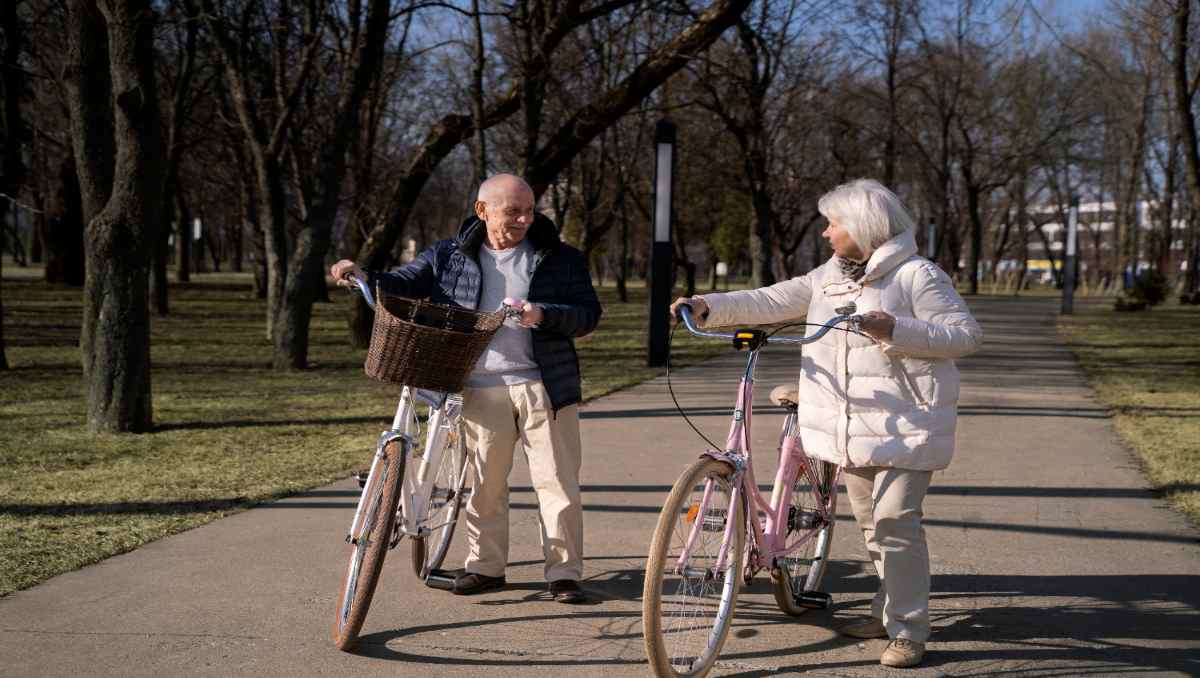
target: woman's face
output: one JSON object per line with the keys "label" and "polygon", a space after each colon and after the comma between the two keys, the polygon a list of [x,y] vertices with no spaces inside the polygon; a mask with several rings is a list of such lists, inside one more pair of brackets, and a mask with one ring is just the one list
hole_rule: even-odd
{"label": "woman's face", "polygon": [[828,240],[831,247],[838,256],[849,259],[860,260],[864,258],[863,253],[847,231],[841,227],[836,219],[830,218],[828,225],[821,235]]}

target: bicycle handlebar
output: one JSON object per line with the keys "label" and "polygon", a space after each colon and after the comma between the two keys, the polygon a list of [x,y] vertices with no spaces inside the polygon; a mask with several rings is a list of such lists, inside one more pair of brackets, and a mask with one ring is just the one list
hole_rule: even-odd
{"label": "bicycle handlebar", "polygon": [[[376,301],[369,288],[366,281],[356,276],[349,276],[348,279],[355,283],[357,291],[362,294],[367,304],[374,310],[376,306]],[[505,319],[512,318],[519,318],[523,312],[521,308],[507,304],[502,304],[502,309],[504,313]]]}
{"label": "bicycle handlebar", "polygon": [[363,296],[367,304],[373,309],[375,309],[376,303],[374,298],[365,280],[355,276],[346,277],[357,285],[357,289]]}
{"label": "bicycle handlebar", "polygon": [[[820,339],[829,331],[843,322],[850,324],[853,329],[860,322],[861,316],[855,314],[856,308],[853,302],[836,309],[839,314],[820,326],[813,334],[805,336],[780,336],[774,335],[767,337],[765,343],[806,344],[814,342]],[[693,320],[691,306],[682,303],[678,308],[679,314],[689,332],[696,336],[727,339],[735,339],[735,333],[720,333],[701,330],[696,327]]]}

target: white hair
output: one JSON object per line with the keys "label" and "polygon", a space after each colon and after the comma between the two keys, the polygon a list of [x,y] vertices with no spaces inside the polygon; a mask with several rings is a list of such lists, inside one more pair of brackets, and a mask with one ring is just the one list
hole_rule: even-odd
{"label": "white hair", "polygon": [[511,174],[497,174],[486,179],[479,187],[477,195],[477,201],[488,202],[495,192],[504,188],[510,188],[514,186],[521,188],[533,195],[533,191],[527,182],[519,176]]}
{"label": "white hair", "polygon": [[818,212],[828,219],[834,220],[846,231],[867,257],[877,248],[895,236],[915,227],[915,223],[897,196],[890,190],[874,179],[858,179],[838,186],[818,200]]}

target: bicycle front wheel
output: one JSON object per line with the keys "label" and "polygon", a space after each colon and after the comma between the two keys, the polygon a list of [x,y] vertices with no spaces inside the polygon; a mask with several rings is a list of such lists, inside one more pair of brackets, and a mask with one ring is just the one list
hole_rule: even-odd
{"label": "bicycle front wheel", "polygon": [[783,613],[794,616],[802,615],[810,609],[797,602],[796,596],[807,591],[818,591],[827,566],[835,521],[837,465],[809,456],[804,460],[812,472],[811,476],[802,466],[793,485],[787,527],[789,539],[795,539],[816,529],[816,533],[795,550],[777,560],[771,574],[776,602]]}
{"label": "bicycle front wheel", "polygon": [[732,470],[728,464],[706,457],[693,464],[676,482],[660,515],[648,559],[643,596],[643,625],[645,648],[652,670],[660,677],[697,677],[706,675],[718,657],[733,619],[741,575],[746,526],[741,501],[732,501]]}
{"label": "bicycle front wheel", "polygon": [[411,539],[412,568],[417,577],[424,579],[430,571],[440,567],[449,549],[463,500],[463,491],[468,470],[464,443],[461,427],[448,432],[446,447],[441,456],[438,468],[434,474],[428,513],[428,525],[430,533]]}
{"label": "bicycle front wheel", "polygon": [[383,446],[384,456],[376,461],[374,472],[363,490],[360,500],[361,520],[356,531],[350,535],[350,560],[339,596],[334,636],[336,646],[343,651],[351,649],[356,643],[379,579],[382,566],[393,535],[407,452],[406,443],[400,439]]}

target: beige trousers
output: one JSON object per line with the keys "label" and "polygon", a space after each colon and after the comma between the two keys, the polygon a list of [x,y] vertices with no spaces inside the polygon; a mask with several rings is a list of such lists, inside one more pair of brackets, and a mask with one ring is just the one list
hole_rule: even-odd
{"label": "beige trousers", "polygon": [[922,504],[932,477],[932,472],[883,467],[845,468],[844,478],[853,513],[863,533],[867,549],[881,582],[872,604],[872,616],[882,620],[890,638],[906,638],[915,642],[925,642],[930,634],[929,614],[930,570],[927,542],[922,524]]}
{"label": "beige trousers", "polygon": [[469,388],[464,391],[464,416],[468,447],[474,450],[474,472],[465,520],[469,551],[465,563],[466,571],[494,577],[503,576],[508,559],[509,515],[509,495],[508,478],[512,468],[515,449],[519,446],[526,456],[539,509],[546,581],[582,579],[582,508],[579,482],[581,447],[577,404],[553,413],[547,392],[540,381],[519,384],[482,388]]}

